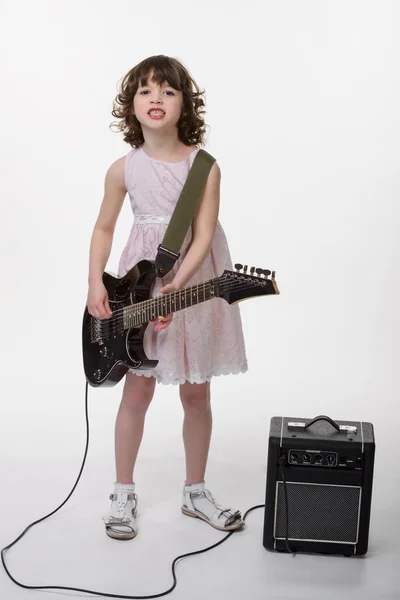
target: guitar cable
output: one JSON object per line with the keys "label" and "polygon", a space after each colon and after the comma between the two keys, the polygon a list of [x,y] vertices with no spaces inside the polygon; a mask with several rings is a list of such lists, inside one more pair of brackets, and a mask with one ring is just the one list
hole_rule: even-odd
{"label": "guitar cable", "polygon": [[[70,493],[61,505],[53,511],[47,515],[30,524],[13,542],[1,549],[1,558],[3,566],[7,574],[12,581],[21,588],[38,590],[47,589],[54,589],[83,592],[105,597],[138,600],[145,600],[164,596],[172,592],[177,584],[175,569],[176,562],[182,558],[203,553],[215,548],[224,542],[237,531],[231,530],[226,536],[216,543],[203,549],[178,556],[174,559],[171,566],[174,584],[166,591],[151,595],[139,596],[121,595],[101,592],[80,588],[53,585],[39,586],[25,585],[15,579],[10,573],[6,565],[4,557],[5,553],[21,539],[31,527],[43,521],[54,514],[66,503],[73,493],[80,479],[86,460],[89,443],[88,395],[88,383],[86,380],[85,401],[86,435],[86,446],[83,461],[76,481]],[[296,551],[289,545],[288,538],[288,531],[289,527],[288,514],[288,502],[286,484],[286,479],[284,471],[285,456],[281,455],[278,461],[284,485],[286,524],[286,536],[285,543],[287,551],[295,557]],[[242,517],[245,522],[247,515],[252,511],[261,508],[265,508],[265,504],[261,504],[250,507]]]}

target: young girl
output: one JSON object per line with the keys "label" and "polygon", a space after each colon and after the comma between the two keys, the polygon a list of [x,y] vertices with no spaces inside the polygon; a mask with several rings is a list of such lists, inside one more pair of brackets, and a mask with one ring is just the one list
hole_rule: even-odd
{"label": "young girl", "polygon": [[[167,384],[179,384],[180,397],[184,411],[183,436],[186,462],[186,478],[183,488],[181,510],[186,515],[200,518],[219,530],[232,530],[244,526],[240,511],[219,504],[206,486],[204,480],[212,427],[212,416],[210,402],[210,381],[212,376],[248,371],[240,314],[238,305],[229,305],[222,299],[216,298],[149,323],[143,341],[146,355],[159,361],[155,370],[131,370],[127,373],[115,427],[116,476],[109,514],[103,518],[108,536],[118,539],[131,539],[137,535],[137,501],[133,472],[143,433],[146,412],[153,397],[156,382]],[[154,260],[181,191],[203,139],[205,127],[200,108],[205,105],[198,87],[184,66],[174,58],[161,55],[145,59],[125,74],[111,114],[121,120],[118,126],[132,150],[111,165],[106,173],[104,197],[91,239],[89,268],[88,311],[94,318],[110,318],[111,312],[102,277],[110,253],[115,225],[125,197],[128,192],[135,220],[120,260],[118,274],[120,278],[142,259]],[[218,220],[221,168],[214,162],[194,218],[174,267],[163,279],[156,279],[152,292],[154,297],[220,276],[226,268],[232,270],[230,254],[224,232]]]}

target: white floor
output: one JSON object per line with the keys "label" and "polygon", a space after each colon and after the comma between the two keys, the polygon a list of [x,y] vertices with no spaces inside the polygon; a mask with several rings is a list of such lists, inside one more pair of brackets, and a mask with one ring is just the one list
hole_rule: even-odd
{"label": "white floor", "polygon": [[[176,388],[159,385],[147,416],[144,436],[135,473],[139,505],[139,532],[136,539],[124,543],[106,537],[101,518],[107,512],[114,479],[113,428],[121,388],[89,390],[90,443],[87,462],[78,486],[70,500],[56,514],[35,526],[5,556],[13,577],[25,585],[64,586],[129,596],[151,595],[166,591],[173,583],[171,564],[176,556],[212,545],[226,535],[213,529],[204,522],[184,516],[180,511],[181,491],[185,473],[181,427],[183,414]],[[180,600],[206,598],[303,600],[318,599],[395,599],[400,598],[398,500],[398,469],[395,456],[389,449],[397,434],[395,421],[379,414],[377,405],[375,420],[360,414],[360,419],[373,421],[377,443],[369,549],[365,557],[352,557],[297,554],[293,556],[265,550],[262,544],[263,508],[248,514],[245,528],[231,536],[225,543],[209,552],[181,560],[176,564],[177,586],[170,596]],[[81,386],[67,387],[61,392],[73,400],[61,410],[60,399],[51,396],[22,415],[13,412],[2,432],[2,477],[0,546],[8,545],[31,523],[56,509],[70,493],[79,471],[85,446],[84,381]],[[206,480],[218,500],[245,511],[250,507],[264,502],[269,419],[279,412],[270,412],[265,393],[251,390],[249,375],[229,379],[219,377],[213,385],[213,433]],[[83,593],[61,590],[27,591],[14,584],[1,568],[0,575],[0,597],[9,600],[26,598],[95,597]],[[293,401],[283,415],[307,418],[323,413],[338,419],[350,417],[326,406],[308,408],[305,415],[299,401],[295,414]]]}

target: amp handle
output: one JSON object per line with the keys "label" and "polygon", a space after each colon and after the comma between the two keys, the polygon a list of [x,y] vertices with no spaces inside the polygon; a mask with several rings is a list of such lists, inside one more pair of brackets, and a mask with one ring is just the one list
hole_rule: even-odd
{"label": "amp handle", "polygon": [[348,425],[340,425],[335,421],[328,416],[324,415],[318,415],[306,423],[304,422],[288,422],[288,430],[295,431],[293,430],[301,431],[305,431],[309,427],[316,422],[320,420],[324,420],[328,422],[340,433],[349,433],[353,434],[357,433],[357,427]]}

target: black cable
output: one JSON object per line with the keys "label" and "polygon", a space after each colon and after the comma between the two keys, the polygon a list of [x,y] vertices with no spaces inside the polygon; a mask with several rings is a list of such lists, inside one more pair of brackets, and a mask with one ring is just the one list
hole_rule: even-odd
{"label": "black cable", "polygon": [[285,542],[286,548],[288,552],[294,555],[296,552],[291,547],[288,540],[289,520],[288,509],[287,486],[286,479],[283,467],[286,461],[285,457],[284,455],[279,458],[278,462],[281,472],[284,486],[285,508],[286,533]]}
{"label": "black cable", "polygon": [[[175,572],[175,563],[182,558],[206,552],[218,546],[228,539],[236,530],[230,531],[226,536],[216,543],[204,549],[184,554],[175,558],[172,564],[172,574],[174,582],[172,586],[167,591],[157,594],[142,596],[132,596],[98,592],[86,589],[80,588],[61,586],[36,586],[26,585],[19,582],[11,575],[5,563],[4,556],[5,552],[17,543],[26,533],[32,526],[46,519],[58,511],[68,500],[74,491],[80,479],[86,460],[89,443],[88,395],[88,383],[86,380],[85,401],[86,433],[87,437],[87,441],[82,465],[76,481],[70,493],[61,505],[53,511],[47,515],[30,524],[14,541],[7,546],[1,549],[1,558],[3,566],[7,574],[16,585],[25,589],[57,589],[83,592],[100,596],[114,598],[120,598],[130,600],[145,600],[164,596],[172,592],[176,586],[177,582]],[[254,506],[247,510],[243,517],[244,522],[250,512],[259,508],[264,508],[265,504]],[[286,509],[286,516],[288,514]]]}

